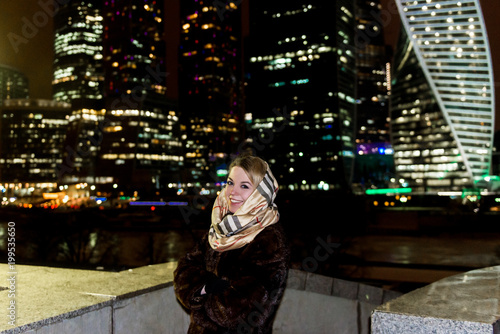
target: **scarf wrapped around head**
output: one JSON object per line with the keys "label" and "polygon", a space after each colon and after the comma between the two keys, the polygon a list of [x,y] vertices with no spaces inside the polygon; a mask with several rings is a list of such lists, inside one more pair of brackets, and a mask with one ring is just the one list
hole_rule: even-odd
{"label": "scarf wrapped around head", "polygon": [[264,177],[257,187],[242,205],[232,214],[228,214],[229,210],[226,195],[226,186],[220,193],[215,201],[212,212],[211,226],[209,232],[208,239],[211,246],[214,250],[221,252],[240,248],[249,243],[266,227],[279,221],[279,213],[276,205],[274,201],[276,197],[278,189],[278,184],[268,166]]}

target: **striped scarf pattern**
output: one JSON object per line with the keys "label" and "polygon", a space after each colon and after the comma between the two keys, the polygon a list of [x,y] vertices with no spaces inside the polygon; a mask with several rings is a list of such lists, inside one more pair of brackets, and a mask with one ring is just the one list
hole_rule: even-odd
{"label": "striped scarf pattern", "polygon": [[226,197],[226,186],[220,193],[216,199],[212,211],[212,221],[208,236],[209,242],[213,249],[220,252],[240,248],[251,242],[264,228],[279,221],[279,214],[278,209],[274,201],[278,191],[278,184],[272,173],[268,167],[265,175],[263,179],[252,193],[236,212],[232,214],[229,213],[229,207]]}

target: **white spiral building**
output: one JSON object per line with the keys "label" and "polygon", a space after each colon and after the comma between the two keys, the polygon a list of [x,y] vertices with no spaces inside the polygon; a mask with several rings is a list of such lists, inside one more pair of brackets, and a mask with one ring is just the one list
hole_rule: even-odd
{"label": "white spiral building", "polygon": [[473,187],[475,183],[490,173],[494,130],[494,84],[490,50],[484,21],[478,0],[417,0],[413,1],[395,0],[401,19],[401,34],[393,65],[394,72],[391,96],[391,129],[396,172],[401,182],[418,192],[430,193],[435,191],[456,190]]}

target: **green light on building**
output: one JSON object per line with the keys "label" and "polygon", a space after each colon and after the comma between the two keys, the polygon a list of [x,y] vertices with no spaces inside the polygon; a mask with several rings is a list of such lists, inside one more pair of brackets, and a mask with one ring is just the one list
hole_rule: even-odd
{"label": "green light on building", "polygon": [[383,188],[381,189],[367,189],[366,192],[367,195],[377,195],[390,194],[394,194],[411,193],[413,189],[409,188]]}
{"label": "green light on building", "polygon": [[217,174],[218,177],[224,177],[228,175],[228,170],[224,169],[218,169],[216,174]]}

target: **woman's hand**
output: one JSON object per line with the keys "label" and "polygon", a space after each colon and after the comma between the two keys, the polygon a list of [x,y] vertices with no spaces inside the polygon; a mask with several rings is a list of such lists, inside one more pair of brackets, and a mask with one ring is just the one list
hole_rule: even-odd
{"label": "woman's hand", "polygon": [[218,278],[214,278],[210,280],[209,280],[202,289],[201,293],[203,296],[203,291],[207,294],[215,294],[223,292],[225,290],[230,287],[230,283],[226,280]]}

